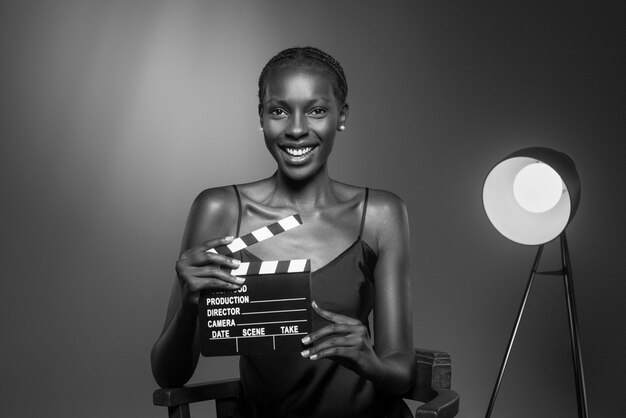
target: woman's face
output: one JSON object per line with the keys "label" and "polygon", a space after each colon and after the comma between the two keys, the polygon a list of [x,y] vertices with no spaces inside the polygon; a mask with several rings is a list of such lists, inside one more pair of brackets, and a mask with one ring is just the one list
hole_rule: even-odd
{"label": "woman's face", "polygon": [[347,106],[341,106],[337,101],[333,92],[332,84],[327,75],[314,70],[303,68],[285,68],[269,74],[263,103],[259,110],[267,148],[277,162],[279,170],[293,180],[303,180],[317,173],[326,163],[333,146],[336,133],[340,124],[344,124],[347,116]]}

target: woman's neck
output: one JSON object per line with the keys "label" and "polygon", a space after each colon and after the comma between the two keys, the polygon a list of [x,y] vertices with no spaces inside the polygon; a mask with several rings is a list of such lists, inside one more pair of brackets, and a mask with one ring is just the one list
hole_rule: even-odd
{"label": "woman's neck", "polygon": [[337,204],[337,198],[332,188],[331,181],[326,166],[323,166],[315,175],[303,180],[294,180],[287,177],[278,170],[273,176],[275,189],[272,195],[272,199],[281,206],[289,206],[301,213],[315,212],[329,205]]}

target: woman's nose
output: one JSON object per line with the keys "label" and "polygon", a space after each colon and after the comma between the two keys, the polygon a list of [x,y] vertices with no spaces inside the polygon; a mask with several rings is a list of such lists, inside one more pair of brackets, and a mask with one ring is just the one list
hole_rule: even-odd
{"label": "woman's nose", "polygon": [[308,134],[308,126],[306,125],[306,121],[304,115],[297,112],[292,115],[286,131],[287,136],[292,137],[296,139]]}

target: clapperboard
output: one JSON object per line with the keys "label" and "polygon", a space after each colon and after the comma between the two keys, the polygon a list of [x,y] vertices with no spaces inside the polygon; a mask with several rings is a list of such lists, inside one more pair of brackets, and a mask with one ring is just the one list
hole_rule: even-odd
{"label": "clapperboard", "polygon": [[[232,275],[246,277],[246,282],[240,289],[233,291],[203,292],[199,300],[200,344],[203,356],[243,355],[294,352],[302,351],[301,338],[311,331],[310,259],[274,261],[244,262],[236,269],[230,271]],[[238,238],[229,244],[216,247],[207,251],[219,254],[229,255],[254,244],[301,225],[300,215],[293,215]]]}

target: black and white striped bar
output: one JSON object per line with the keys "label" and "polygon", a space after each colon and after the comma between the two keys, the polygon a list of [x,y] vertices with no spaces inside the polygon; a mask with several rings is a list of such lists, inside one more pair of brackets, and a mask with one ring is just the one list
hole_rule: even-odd
{"label": "black and white striped bar", "polygon": [[230,274],[237,276],[242,276],[263,275],[274,274],[293,273],[306,272],[310,271],[310,259],[295,259],[293,260],[280,260],[270,261],[248,262],[242,262],[237,269],[231,270]]}
{"label": "black and white striped bar", "polygon": [[230,255],[247,247],[299,226],[303,223],[299,215],[300,214],[294,214],[274,223],[256,230],[248,234],[234,239],[233,242],[227,245],[223,245],[207,250],[207,252],[210,252],[223,255]]}

